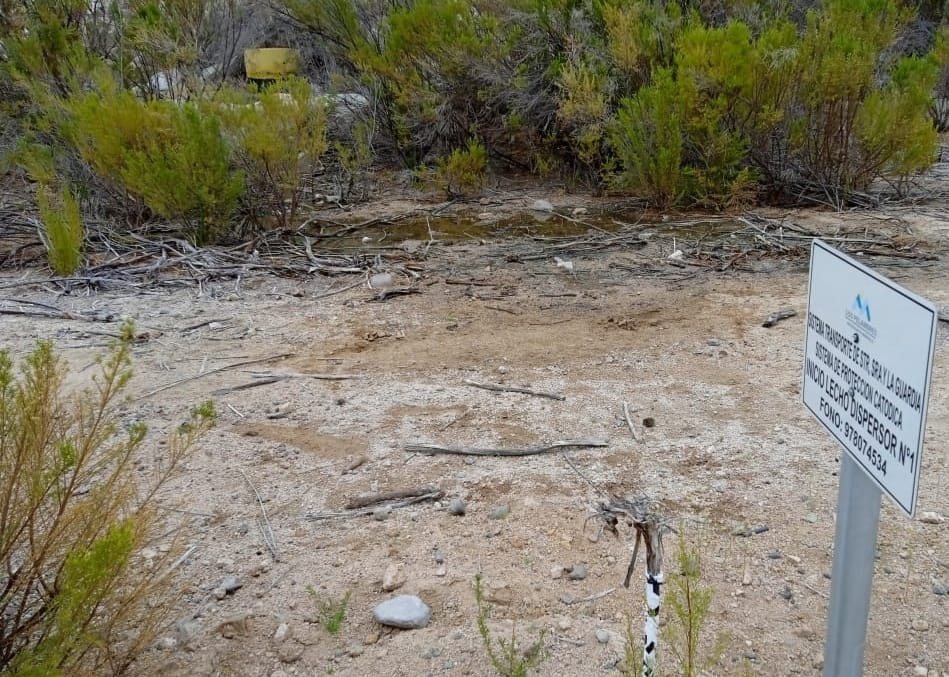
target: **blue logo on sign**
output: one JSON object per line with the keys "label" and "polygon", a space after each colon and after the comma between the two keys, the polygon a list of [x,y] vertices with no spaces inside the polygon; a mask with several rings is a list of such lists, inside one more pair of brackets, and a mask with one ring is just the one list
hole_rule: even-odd
{"label": "blue logo on sign", "polygon": [[860,294],[857,294],[854,300],[853,306],[853,310],[861,316],[867,323],[871,322],[871,316],[869,303],[868,303],[862,298]]}

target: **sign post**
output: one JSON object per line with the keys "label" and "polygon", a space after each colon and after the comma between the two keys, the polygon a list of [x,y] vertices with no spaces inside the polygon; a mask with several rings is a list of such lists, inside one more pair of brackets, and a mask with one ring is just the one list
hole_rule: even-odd
{"label": "sign post", "polygon": [[885,492],[908,517],[915,513],[937,321],[935,306],[817,239],[812,243],[802,396],[804,405],[846,449],[841,461],[830,607],[825,645],[824,677],[859,677],[862,673],[881,497]]}

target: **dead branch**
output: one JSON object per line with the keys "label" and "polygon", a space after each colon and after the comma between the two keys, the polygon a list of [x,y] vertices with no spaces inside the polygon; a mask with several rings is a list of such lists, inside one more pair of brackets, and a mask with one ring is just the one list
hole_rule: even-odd
{"label": "dead branch", "polygon": [[480,383],[465,379],[463,384],[482,389],[499,392],[507,392],[518,393],[547,398],[560,401],[564,401],[567,397],[563,394],[537,391],[527,388],[497,384]]}
{"label": "dead branch", "polygon": [[792,309],[783,309],[772,313],[763,321],[762,326],[768,328],[775,326],[779,322],[792,317],[796,316],[796,311]]}
{"label": "dead branch", "polygon": [[239,469],[242,476],[245,481],[254,493],[262,515],[261,530],[265,543],[270,551],[275,562],[279,562],[280,559],[272,527],[268,517],[261,497],[255,486],[250,481],[243,469]]}
{"label": "dead branch", "polygon": [[348,510],[358,509],[381,503],[393,501],[408,498],[413,498],[438,492],[438,489],[430,487],[418,489],[404,489],[359,496],[350,500],[344,507]]}
{"label": "dead branch", "polygon": [[623,404],[623,408],[625,420],[629,429],[634,440],[638,442],[639,440],[638,436],[635,430],[634,425],[632,421],[629,407],[628,402],[624,401]]}
{"label": "dead branch", "polygon": [[83,321],[90,322],[113,322],[116,318],[110,315],[106,316],[98,316],[76,313],[62,309],[56,306],[36,301],[14,298],[0,298],[0,302],[34,307],[41,310],[33,311],[22,308],[0,308],[0,314],[19,315]]}
{"label": "dead branch", "polygon": [[610,443],[605,439],[581,438],[579,439],[561,440],[539,445],[523,448],[483,448],[459,446],[451,446],[447,447],[426,443],[410,443],[405,445],[405,451],[412,453],[433,454],[442,454],[516,457],[540,454],[565,448],[573,448],[606,447]]}
{"label": "dead branch", "polygon": [[[379,506],[371,508],[369,507],[343,512],[306,513],[305,518],[311,520],[318,520],[348,518],[372,515]],[[429,500],[439,500],[445,493],[439,490],[434,492],[393,502],[386,505],[387,508],[396,509],[405,507]]]}
{"label": "dead branch", "polygon": [[268,376],[257,380],[234,386],[222,388],[212,391],[212,395],[218,396],[231,393],[233,392],[245,390],[282,381],[287,379],[287,376]]}
{"label": "dead branch", "polygon": [[570,605],[584,603],[598,600],[609,595],[617,589],[615,587],[601,592],[592,594],[586,597],[579,598],[568,595],[562,595],[559,599],[564,604]]}
{"label": "dead branch", "polygon": [[274,356],[244,361],[224,366],[205,372],[178,380],[164,385],[135,398],[135,401],[145,399],[165,390],[175,387],[184,383],[196,380],[213,374],[243,366],[292,357],[294,353],[282,353]]}

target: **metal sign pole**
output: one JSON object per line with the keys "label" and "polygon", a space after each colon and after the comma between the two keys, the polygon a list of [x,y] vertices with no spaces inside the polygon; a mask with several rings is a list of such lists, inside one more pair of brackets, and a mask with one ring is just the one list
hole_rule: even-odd
{"label": "metal sign pole", "polygon": [[863,664],[881,501],[881,492],[877,485],[852,459],[848,452],[841,455],[834,557],[832,566],[830,608],[825,643],[823,677],[860,677],[863,673]]}

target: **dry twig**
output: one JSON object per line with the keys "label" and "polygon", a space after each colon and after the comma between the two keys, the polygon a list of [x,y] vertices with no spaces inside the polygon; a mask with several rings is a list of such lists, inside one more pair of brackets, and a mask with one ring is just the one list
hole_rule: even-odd
{"label": "dry twig", "polygon": [[254,493],[262,515],[261,530],[265,543],[270,551],[275,562],[279,562],[280,559],[272,527],[268,517],[261,497],[259,493],[244,471],[240,469],[240,473],[245,481]]}
{"label": "dry twig", "polygon": [[558,393],[553,393],[533,390],[528,388],[498,384],[479,383],[466,379],[463,384],[482,389],[498,392],[508,392],[524,394],[562,401],[566,399],[565,395]]}
{"label": "dry twig", "polygon": [[540,454],[561,449],[576,447],[582,448],[597,447],[605,447],[609,444],[607,440],[592,438],[581,438],[579,439],[561,440],[524,448],[483,448],[459,446],[451,446],[447,447],[426,443],[410,443],[405,445],[405,450],[410,453],[467,455],[480,456],[497,456],[516,457]]}

